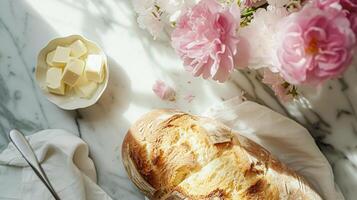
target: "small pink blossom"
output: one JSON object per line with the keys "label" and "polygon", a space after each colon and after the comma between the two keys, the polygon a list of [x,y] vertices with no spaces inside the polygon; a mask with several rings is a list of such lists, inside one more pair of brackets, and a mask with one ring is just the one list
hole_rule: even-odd
{"label": "small pink blossom", "polygon": [[201,0],[198,4],[182,13],[178,20],[177,26],[171,35],[172,45],[183,61],[186,70],[190,72],[195,76],[201,76],[205,79],[211,78],[220,82],[223,82],[228,79],[229,75],[234,69],[237,64],[235,60],[238,50],[237,45],[239,42],[236,32],[240,22],[240,11],[236,3],[232,3],[230,7],[224,6],[220,4],[215,0]]}
{"label": "small pink blossom", "polygon": [[289,83],[296,84],[301,84],[305,83],[318,84],[327,79],[337,77],[342,74],[349,65],[353,54],[353,47],[355,44],[355,36],[350,26],[350,23],[343,12],[337,9],[331,8],[320,9],[313,4],[308,4],[300,11],[287,16],[282,24],[281,28],[283,31],[281,36],[282,42],[278,50],[278,58],[280,62],[279,70],[283,76]]}
{"label": "small pink blossom", "polygon": [[153,91],[160,99],[165,100],[174,101],[175,99],[175,93],[174,89],[169,86],[164,82],[160,80],[157,80],[153,86],[152,89]]}
{"label": "small pink blossom", "polygon": [[289,90],[288,88],[283,86],[283,85],[285,82],[285,80],[278,74],[280,73],[274,73],[269,70],[270,69],[265,69],[267,70],[264,70],[263,78],[262,82],[268,85],[270,85],[276,96],[278,96],[278,98],[284,102],[290,101],[292,98],[292,96],[288,94]]}
{"label": "small pink blossom", "polygon": [[189,103],[191,103],[195,97],[193,94],[188,94],[183,98]]}
{"label": "small pink blossom", "polygon": [[253,4],[255,0],[243,0],[242,2],[244,6],[251,7]]}

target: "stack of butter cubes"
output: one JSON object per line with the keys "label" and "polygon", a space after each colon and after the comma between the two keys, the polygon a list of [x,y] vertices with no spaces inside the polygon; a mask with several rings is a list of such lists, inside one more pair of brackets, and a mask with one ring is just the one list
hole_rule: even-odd
{"label": "stack of butter cubes", "polygon": [[46,82],[48,91],[54,94],[61,95],[66,95],[66,91],[73,89],[82,98],[90,98],[97,89],[98,85],[103,81],[105,75],[104,72],[104,63],[103,56],[99,54],[88,54],[88,50],[85,44],[81,40],[77,40],[68,46],[57,46],[56,49],[47,54],[46,62],[49,66],[46,76]]}

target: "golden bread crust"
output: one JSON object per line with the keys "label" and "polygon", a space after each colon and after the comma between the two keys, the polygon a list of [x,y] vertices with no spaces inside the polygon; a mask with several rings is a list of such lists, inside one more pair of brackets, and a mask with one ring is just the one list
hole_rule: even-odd
{"label": "golden bread crust", "polygon": [[259,145],[235,132],[221,123],[208,118],[200,117],[173,110],[155,110],[145,115],[132,126],[125,137],[122,148],[122,153],[124,165],[131,179],[145,195],[151,199],[231,199],[254,200],[266,199],[273,200],[286,199],[317,200],[322,199],[308,184],[304,179],[274,157],[269,152]]}

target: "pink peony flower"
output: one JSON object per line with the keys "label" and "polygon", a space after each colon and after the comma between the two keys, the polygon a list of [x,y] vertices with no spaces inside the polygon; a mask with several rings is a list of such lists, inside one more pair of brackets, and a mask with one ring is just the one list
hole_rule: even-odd
{"label": "pink peony flower", "polygon": [[351,12],[357,12],[357,1],[355,0],[340,0],[340,4],[341,4],[343,8]]}
{"label": "pink peony flower", "polygon": [[357,0],[316,0],[315,3],[320,9],[324,9],[333,7],[337,9],[341,9],[341,6],[351,24],[351,28],[356,35],[357,35]]}
{"label": "pink peony flower", "polygon": [[203,0],[185,12],[179,17],[177,25],[171,35],[172,45],[183,61],[186,70],[190,72],[195,76],[201,76],[205,79],[211,78],[218,81],[223,82],[227,79],[237,64],[234,59],[237,55],[237,45],[239,41],[236,32],[240,22],[240,12],[236,3],[232,3],[231,7],[225,7],[214,0]]}
{"label": "pink peony flower", "polygon": [[340,4],[341,4],[343,8],[347,13],[346,12],[348,19],[349,19],[351,24],[351,28],[356,35],[357,35],[357,0],[340,0]]}
{"label": "pink peony flower", "polygon": [[350,13],[348,17],[350,21],[351,25],[351,28],[355,34],[356,38],[357,36],[357,11]]}
{"label": "pink peony flower", "polygon": [[169,86],[164,82],[160,80],[157,80],[153,86],[152,89],[153,91],[160,99],[165,100],[174,101],[175,99],[175,91]]}
{"label": "pink peony flower", "polygon": [[311,2],[315,4],[314,5],[321,9],[323,9],[329,7],[334,4],[337,4],[341,1],[339,0],[311,0],[310,2],[311,4]]}
{"label": "pink peony flower", "polygon": [[264,71],[263,78],[262,82],[268,85],[270,85],[275,94],[281,101],[286,102],[292,100],[292,96],[290,95],[289,94],[289,88],[285,87],[284,86],[283,84],[285,83],[284,79],[278,74],[280,73],[274,73],[269,70],[270,69],[265,69]]}
{"label": "pink peony flower", "polygon": [[308,4],[300,11],[287,16],[282,24],[281,23],[283,32],[281,36],[282,42],[278,50],[278,58],[280,62],[279,70],[285,79],[292,84],[297,84],[308,83],[317,84],[327,79],[339,76],[348,66],[351,60],[353,53],[353,47],[355,44],[355,36],[350,27],[350,23],[345,14],[337,9],[329,8],[322,10],[312,4]]}

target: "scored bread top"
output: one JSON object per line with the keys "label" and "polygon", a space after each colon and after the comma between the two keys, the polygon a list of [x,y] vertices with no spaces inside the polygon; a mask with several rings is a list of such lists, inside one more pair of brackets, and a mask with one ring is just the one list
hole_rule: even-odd
{"label": "scored bread top", "polygon": [[155,110],[145,115],[131,127],[123,142],[122,153],[124,165],[131,179],[143,193],[151,199],[241,199],[245,200],[262,199],[317,200],[321,198],[308,184],[304,179],[279,161],[261,146],[235,132],[223,124],[211,119],[192,115],[178,111],[170,110]]}

